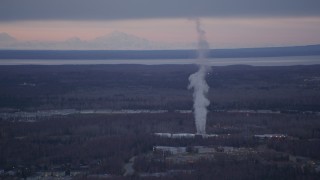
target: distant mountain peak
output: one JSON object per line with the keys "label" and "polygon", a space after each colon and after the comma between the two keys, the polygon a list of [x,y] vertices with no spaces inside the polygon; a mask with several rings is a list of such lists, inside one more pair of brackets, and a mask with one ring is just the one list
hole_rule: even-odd
{"label": "distant mountain peak", "polygon": [[66,42],[82,42],[82,40],[78,37],[72,37],[68,39],[67,38]]}
{"label": "distant mountain peak", "polygon": [[148,40],[134,35],[125,33],[120,31],[114,31],[109,34],[102,36],[96,38],[95,40],[110,41],[148,41]]}
{"label": "distant mountain peak", "polygon": [[134,35],[118,31],[115,31],[111,33],[104,36],[101,36],[94,39],[93,42],[94,42],[101,45],[101,47],[105,47],[107,49],[140,49],[151,48],[149,47],[154,46],[155,43],[144,38],[139,37]]}
{"label": "distant mountain peak", "polygon": [[108,36],[112,37],[113,36],[121,36],[119,37],[124,36],[135,36],[133,35],[130,34],[130,35],[126,33],[119,31],[114,31],[112,32],[111,33],[106,36]]}
{"label": "distant mountain peak", "polygon": [[6,33],[0,33],[0,49],[55,49],[53,50],[62,49],[70,49],[85,50],[83,49],[91,50],[95,49],[104,50],[145,50],[168,49],[178,49],[175,47],[181,46],[180,44],[176,44],[163,42],[158,42],[146,39],[132,34],[128,34],[124,32],[118,31],[114,31],[110,33],[103,36],[96,37],[95,39],[89,40],[83,40],[78,37],[72,37],[63,41],[21,41],[17,40]]}
{"label": "distant mountain peak", "polygon": [[1,32],[0,35],[0,42],[5,42],[16,41],[16,39],[7,33],[3,32]]}

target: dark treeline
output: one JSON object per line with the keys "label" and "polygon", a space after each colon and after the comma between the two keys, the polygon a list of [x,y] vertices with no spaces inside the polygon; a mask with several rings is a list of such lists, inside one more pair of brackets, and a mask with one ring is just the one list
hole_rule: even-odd
{"label": "dark treeline", "polygon": [[[189,59],[197,57],[197,50],[150,50],[146,51],[140,50],[0,50],[0,59],[83,59],[87,60],[92,59]],[[303,56],[320,55],[320,45],[310,45],[308,46],[284,47],[254,48],[232,49],[217,49],[211,50],[207,53],[209,58],[233,58],[256,57],[269,57],[292,56]]]}

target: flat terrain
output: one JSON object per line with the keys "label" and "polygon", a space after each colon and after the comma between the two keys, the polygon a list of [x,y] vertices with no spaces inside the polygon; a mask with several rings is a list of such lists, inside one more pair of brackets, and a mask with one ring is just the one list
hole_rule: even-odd
{"label": "flat terrain", "polygon": [[[0,109],[13,109],[27,111],[46,109],[66,109],[70,108],[81,109],[139,109],[192,110],[192,91],[187,90],[189,75],[196,71],[196,66],[190,65],[158,65],[154,66],[136,65],[103,65],[71,66],[0,66]],[[307,66],[269,67],[236,66],[214,67],[207,77],[207,82],[211,88],[208,97],[212,103],[208,109],[212,110],[235,109],[258,109],[279,110],[320,111],[320,65]]]}
{"label": "flat terrain", "polygon": [[[269,67],[235,66],[213,67],[206,80],[211,88],[208,94],[210,102],[207,126],[207,133],[219,135],[214,138],[180,138],[176,139],[156,137],[153,133],[194,133],[195,129],[192,108],[192,91],[187,90],[188,76],[198,69],[194,65],[159,65],[155,66],[135,65],[93,65],[81,66],[71,65],[69,66],[0,66],[0,178],[29,177],[39,178],[52,177],[83,179],[128,179],[132,178],[149,179],[215,179],[317,179],[320,175],[317,169],[320,165],[320,79],[320,65],[308,66]],[[155,149],[160,146],[173,148],[180,147],[186,148],[186,152],[176,153]],[[258,138],[254,135],[280,134],[286,137]]]}

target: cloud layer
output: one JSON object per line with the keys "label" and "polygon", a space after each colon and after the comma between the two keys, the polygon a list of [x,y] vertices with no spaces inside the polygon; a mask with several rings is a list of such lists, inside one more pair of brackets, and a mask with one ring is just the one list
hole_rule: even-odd
{"label": "cloud layer", "polygon": [[53,0],[30,0],[26,1],[16,0],[2,0],[0,8],[0,21],[44,20],[109,20],[130,19],[153,18],[174,18],[181,17],[185,18],[202,17],[283,17],[320,16],[320,0]]}

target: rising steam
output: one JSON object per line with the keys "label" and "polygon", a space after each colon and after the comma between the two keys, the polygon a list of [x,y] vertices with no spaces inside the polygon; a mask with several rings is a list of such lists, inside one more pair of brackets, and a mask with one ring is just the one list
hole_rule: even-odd
{"label": "rising steam", "polygon": [[205,79],[207,74],[209,70],[209,67],[207,58],[206,58],[209,47],[209,45],[206,39],[205,32],[201,27],[201,24],[199,19],[195,19],[197,33],[198,35],[198,54],[197,63],[199,67],[199,70],[195,73],[189,76],[189,82],[188,89],[192,89],[193,87],[194,93],[193,91],[194,106],[193,104],[194,112],[195,122],[197,134],[206,134],[206,130],[205,129],[206,125],[207,107],[210,103],[206,96],[209,90],[209,87]]}

